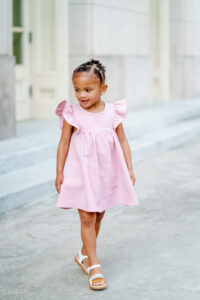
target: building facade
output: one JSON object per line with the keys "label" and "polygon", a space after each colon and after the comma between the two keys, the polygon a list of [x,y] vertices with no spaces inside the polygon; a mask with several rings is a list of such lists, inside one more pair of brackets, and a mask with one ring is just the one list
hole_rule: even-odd
{"label": "building facade", "polygon": [[106,68],[106,73],[108,89],[103,99],[109,102],[126,97],[130,109],[148,107],[156,101],[163,101],[167,99],[185,99],[200,96],[200,88],[198,81],[200,74],[200,1],[192,0],[96,0],[0,0],[0,23],[1,27],[0,48],[0,62],[1,66],[0,77],[1,90],[0,97],[0,139],[8,138],[15,135],[15,122],[30,119],[46,119],[55,118],[54,111],[57,103],[63,99],[69,99],[72,103],[76,103],[71,78],[73,70],[80,64],[92,58],[99,59]]}

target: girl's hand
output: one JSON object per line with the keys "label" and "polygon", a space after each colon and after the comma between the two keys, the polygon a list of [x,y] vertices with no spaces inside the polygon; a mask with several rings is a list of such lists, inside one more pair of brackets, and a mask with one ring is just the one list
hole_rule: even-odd
{"label": "girl's hand", "polygon": [[130,170],[129,171],[129,175],[130,173],[131,180],[134,186],[136,180],[132,169]]}
{"label": "girl's hand", "polygon": [[57,192],[60,193],[60,188],[64,178],[64,175],[62,173],[58,173],[56,177],[55,184]]}

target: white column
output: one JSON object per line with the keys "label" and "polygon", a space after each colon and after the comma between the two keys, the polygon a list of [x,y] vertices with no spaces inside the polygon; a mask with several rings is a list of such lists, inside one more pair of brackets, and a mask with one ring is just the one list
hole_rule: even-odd
{"label": "white column", "polygon": [[167,0],[162,1],[158,0],[151,0],[151,49],[153,61],[153,95],[155,99],[169,99],[169,80],[170,67],[169,36],[169,1]]}
{"label": "white column", "polygon": [[171,62],[171,97],[175,99],[185,99],[193,97],[200,97],[200,86],[199,82],[200,74],[200,0],[170,0],[170,34],[171,58],[170,56]]}
{"label": "white column", "polygon": [[14,58],[11,54],[11,27],[12,19],[11,0],[0,0],[0,31],[1,29],[0,36],[0,85],[1,89],[0,96],[0,140],[7,139],[12,137],[16,135],[16,127],[15,123],[16,119],[15,114],[15,85],[14,80],[15,82],[14,75]]}
{"label": "white column", "polygon": [[11,4],[11,0],[0,0],[0,27],[1,31],[0,38],[0,54],[12,55],[11,54],[11,29],[12,15]]}

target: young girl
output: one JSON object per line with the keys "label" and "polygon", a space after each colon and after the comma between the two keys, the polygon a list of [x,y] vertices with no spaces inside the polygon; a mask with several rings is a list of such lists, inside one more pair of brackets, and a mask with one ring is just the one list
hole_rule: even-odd
{"label": "young girl", "polygon": [[[113,103],[103,102],[100,96],[105,93],[107,86],[105,83],[105,67],[97,60],[92,59],[76,68],[73,73],[72,80],[78,104],[74,105],[65,100],[59,103],[56,109],[56,113],[59,117],[59,125],[62,130],[57,152],[57,174],[55,183],[57,191],[59,195],[56,207],[63,209],[77,208],[80,217],[81,227],[81,236],[83,244],[78,255],[73,258],[77,263],[88,276],[89,284],[92,289],[102,289],[106,287],[106,282],[104,279],[96,253],[96,240],[100,229],[101,221],[104,215],[106,209],[119,205],[133,206],[139,204],[136,195],[134,188],[135,179],[132,167],[131,151],[122,125],[122,121],[125,117],[127,108],[126,99],[117,100]],[[65,166],[65,171],[63,176],[64,164]]]}

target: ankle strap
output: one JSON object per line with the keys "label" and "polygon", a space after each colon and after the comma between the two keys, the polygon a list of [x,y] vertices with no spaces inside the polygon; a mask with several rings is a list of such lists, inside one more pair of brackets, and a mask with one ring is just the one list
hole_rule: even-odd
{"label": "ankle strap", "polygon": [[87,268],[87,272],[90,273],[90,270],[93,269],[97,267],[101,267],[101,265],[99,264],[95,264],[97,265],[93,265]]}
{"label": "ankle strap", "polygon": [[89,258],[88,257],[87,255],[82,255],[81,250],[80,248],[79,252],[79,256],[78,260],[81,264],[85,258]]}

